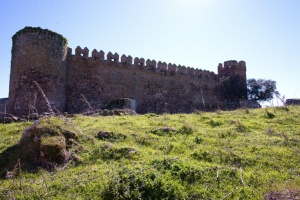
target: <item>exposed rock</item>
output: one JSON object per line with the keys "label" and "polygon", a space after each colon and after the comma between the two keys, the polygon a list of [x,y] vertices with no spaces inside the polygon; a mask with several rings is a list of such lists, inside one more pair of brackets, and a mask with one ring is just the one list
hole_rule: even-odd
{"label": "exposed rock", "polygon": [[287,105],[300,105],[300,99],[287,99],[286,102]]}
{"label": "exposed rock", "polygon": [[[124,115],[133,115],[137,114],[134,110],[128,109],[112,109],[114,110],[105,109],[102,111],[101,109],[97,109],[97,110],[92,111],[88,111],[81,114],[87,116],[111,116],[115,115],[119,116]],[[69,116],[69,114],[65,114],[65,116]]]}
{"label": "exposed rock", "polygon": [[100,139],[101,140],[106,140],[111,142],[120,141],[124,141],[127,137],[126,135],[118,133],[103,131],[101,131],[96,134],[96,138]]}
{"label": "exposed rock", "polygon": [[281,192],[272,192],[265,195],[265,199],[268,200],[284,200],[282,199],[287,200],[300,200],[300,192],[298,191],[288,190],[284,190]]}
{"label": "exposed rock", "polygon": [[109,114],[109,110],[105,109],[104,108],[102,115],[104,116],[108,116]]}
{"label": "exposed rock", "polygon": [[160,131],[168,133],[171,132],[177,132],[177,129],[176,129],[169,127],[163,127],[159,129]]}
{"label": "exposed rock", "polygon": [[6,124],[14,122],[19,122],[26,121],[26,118],[20,118],[13,115],[12,115],[5,113],[1,113],[0,111],[0,123],[4,123]]}
{"label": "exposed rock", "polygon": [[133,99],[126,98],[122,98],[117,100],[112,101],[108,104],[107,109],[130,109],[135,111],[136,107],[136,101]]}
{"label": "exposed rock", "polygon": [[162,127],[160,128],[159,128],[151,130],[151,133],[157,135],[161,136],[166,135],[170,135],[174,133],[177,133],[178,131],[177,129],[170,127]]}

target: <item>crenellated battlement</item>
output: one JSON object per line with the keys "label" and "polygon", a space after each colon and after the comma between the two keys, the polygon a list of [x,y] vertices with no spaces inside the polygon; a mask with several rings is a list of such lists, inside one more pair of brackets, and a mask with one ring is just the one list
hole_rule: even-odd
{"label": "crenellated battlement", "polygon": [[121,62],[124,66],[125,65],[131,66],[132,64],[132,62],[133,58],[129,55],[130,56],[126,56],[124,53],[121,57]]}
{"label": "crenellated battlement", "polygon": [[[211,71],[205,70],[173,64],[160,61],[156,61],[154,60],[135,57],[134,60],[131,55],[126,56],[124,53],[121,57],[116,53],[108,52],[106,56],[103,50],[97,51],[95,48],[92,52],[90,56],[88,47],[82,48],[78,45],[75,50],[75,54],[72,54],[72,49],[68,47],[68,58],[72,60],[76,60],[81,59],[93,61],[97,64],[107,64],[107,67],[110,67],[112,63],[115,66],[127,68],[133,70],[145,70],[150,71],[159,75],[172,76],[183,76],[195,78],[209,78],[216,79],[218,75]],[[237,66],[238,64],[233,63],[237,61],[227,61],[225,69],[231,66]]]}
{"label": "crenellated battlement", "polygon": [[102,62],[103,62],[105,58],[104,57],[105,54],[102,50],[98,52],[95,48],[92,52],[92,58],[97,61]]}

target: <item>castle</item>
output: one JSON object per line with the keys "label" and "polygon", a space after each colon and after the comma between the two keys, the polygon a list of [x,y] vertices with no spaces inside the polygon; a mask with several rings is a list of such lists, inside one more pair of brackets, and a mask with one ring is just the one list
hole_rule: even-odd
{"label": "castle", "polygon": [[67,40],[61,35],[46,29],[27,27],[14,34],[13,39],[9,95],[6,111],[15,115],[27,115],[31,112],[47,112],[49,107],[44,97],[46,96],[52,106],[61,112],[78,113],[93,109],[104,109],[111,101],[123,98],[131,98],[137,113],[146,113],[150,112],[159,113],[188,113],[197,110],[210,110],[217,109],[221,104],[214,91],[215,86],[219,83],[220,78],[236,75],[246,78],[246,65],[244,61],[227,61],[218,65],[218,74],[209,71],[198,69],[147,59],[128,56],[109,52],[105,55],[103,51],[94,50],[89,55],[89,49],[77,47],[74,52],[67,45]]}

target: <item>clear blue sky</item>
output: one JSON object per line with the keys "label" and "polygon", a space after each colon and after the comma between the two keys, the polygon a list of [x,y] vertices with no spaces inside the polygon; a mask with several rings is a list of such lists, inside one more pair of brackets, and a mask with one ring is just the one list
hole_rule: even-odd
{"label": "clear blue sky", "polygon": [[0,0],[0,16],[1,20],[0,43],[1,52],[0,57],[0,98],[8,96],[12,38],[15,32],[27,26],[46,28],[64,35],[69,40],[69,45],[73,50],[78,46],[90,48],[90,53],[93,49],[102,50],[106,53],[110,51],[147,59],[153,59],[213,71],[217,74],[217,65],[227,60],[244,60],[247,65],[247,78],[262,78],[275,80],[280,93],[288,98],[300,98],[300,0],[294,0],[93,0],[50,0],[46,1],[36,0]]}

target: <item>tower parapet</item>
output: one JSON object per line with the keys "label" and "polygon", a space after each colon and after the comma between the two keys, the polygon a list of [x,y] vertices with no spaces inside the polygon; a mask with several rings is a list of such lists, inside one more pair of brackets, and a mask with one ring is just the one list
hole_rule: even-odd
{"label": "tower parapet", "polygon": [[231,76],[238,75],[246,79],[246,65],[245,61],[240,61],[238,62],[235,60],[224,61],[224,67],[221,62],[218,66],[218,73],[220,76],[227,77]]}
{"label": "tower parapet", "polygon": [[[238,81],[238,84],[242,86],[245,90],[244,91],[241,95],[243,99],[239,99],[242,100],[246,100],[247,98],[247,92],[246,87],[247,89],[246,72],[246,65],[245,61],[240,61],[238,62],[235,60],[224,61],[224,66],[220,63],[218,67],[218,75],[222,78],[227,77],[232,78],[234,78],[230,80]],[[229,102],[230,104],[235,105],[239,105],[239,104],[238,100],[237,102]],[[228,107],[229,105],[225,106]]]}

